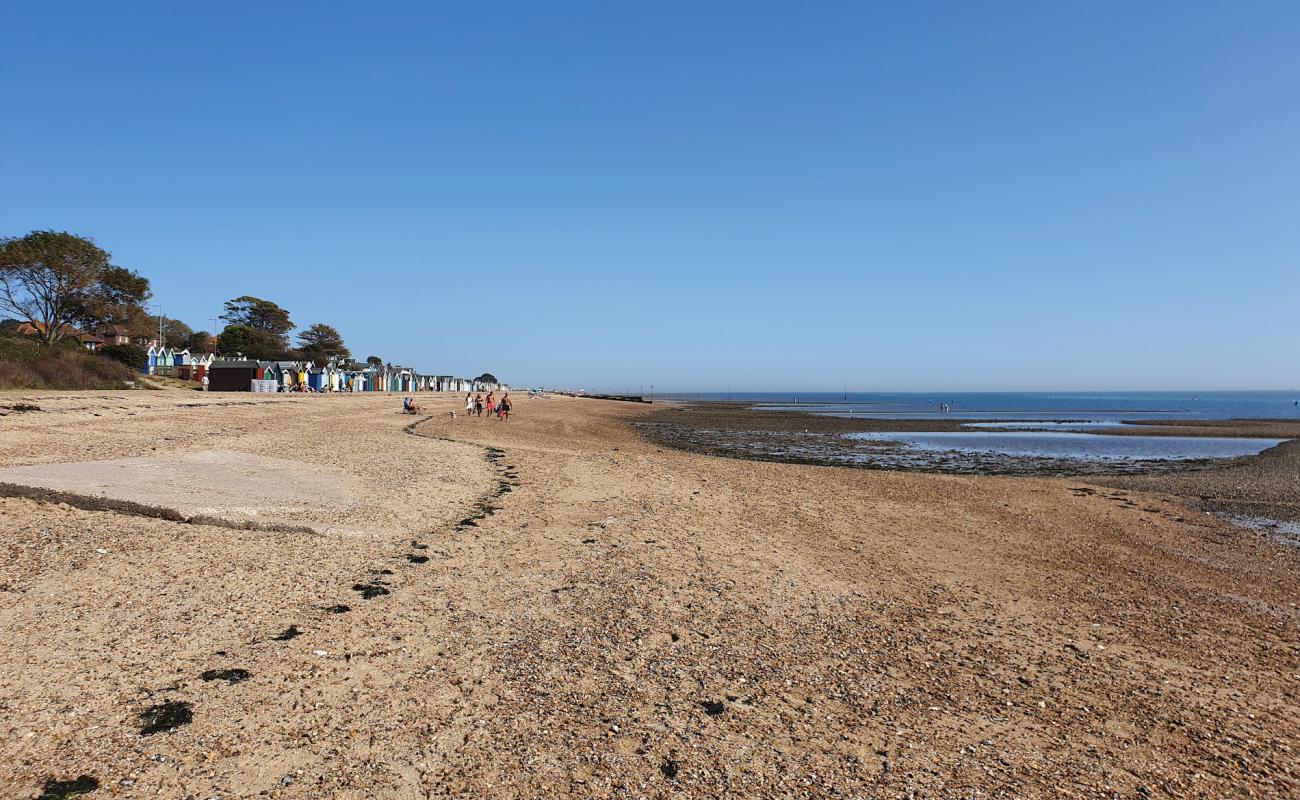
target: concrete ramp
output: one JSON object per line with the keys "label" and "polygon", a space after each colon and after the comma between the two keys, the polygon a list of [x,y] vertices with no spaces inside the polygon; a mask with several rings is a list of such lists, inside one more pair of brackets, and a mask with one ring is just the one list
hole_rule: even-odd
{"label": "concrete ramp", "polygon": [[6,484],[6,493],[48,498],[87,508],[125,511],[172,518],[266,529],[348,530],[326,521],[334,511],[342,519],[354,505],[354,484],[351,477],[339,469],[222,449],[134,458],[24,466],[0,469],[0,484]]}

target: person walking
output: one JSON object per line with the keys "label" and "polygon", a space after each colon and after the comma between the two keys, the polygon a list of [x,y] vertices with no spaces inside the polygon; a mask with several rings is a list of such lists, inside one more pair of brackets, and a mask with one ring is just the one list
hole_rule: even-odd
{"label": "person walking", "polygon": [[494,415],[495,409],[494,393],[489,390],[485,402],[486,412],[489,418]]}
{"label": "person walking", "polygon": [[202,385],[202,390],[205,392],[209,391],[209,378],[205,371],[205,373],[202,377],[201,383]]}
{"label": "person walking", "polygon": [[466,417],[472,416],[474,412],[474,402],[471,394],[467,392],[465,403],[465,413]]}
{"label": "person walking", "polygon": [[507,423],[511,407],[509,396],[508,392],[503,395],[499,404],[499,420]]}
{"label": "person walking", "polygon": [[475,414],[480,417],[482,416],[484,404],[482,395],[480,394],[476,395],[474,400]]}

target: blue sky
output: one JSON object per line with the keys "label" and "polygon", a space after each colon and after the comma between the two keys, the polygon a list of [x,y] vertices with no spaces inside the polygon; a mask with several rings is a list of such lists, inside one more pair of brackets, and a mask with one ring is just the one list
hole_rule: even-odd
{"label": "blue sky", "polygon": [[667,390],[877,390],[1294,388],[1300,385],[1300,3],[1204,3],[1184,2],[1018,3],[614,3],[342,4],[8,3],[3,10],[0,236],[53,227],[92,236],[122,264],[148,275],[167,314],[207,328],[225,299],[249,293],[286,305],[296,323],[336,325],[354,350],[439,373],[493,372],[510,383]]}

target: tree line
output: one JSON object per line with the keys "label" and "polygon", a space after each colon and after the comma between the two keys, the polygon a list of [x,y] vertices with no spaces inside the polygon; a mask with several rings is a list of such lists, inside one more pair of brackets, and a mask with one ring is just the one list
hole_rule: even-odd
{"label": "tree line", "polygon": [[[96,333],[115,325],[133,336],[156,339],[161,326],[164,346],[268,360],[309,360],[321,366],[329,361],[351,362],[351,354],[337,328],[324,323],[311,324],[297,333],[295,346],[289,339],[295,327],[288,311],[272,301],[245,295],[226,301],[221,319],[226,325],[219,333],[194,329],[180,320],[151,318],[147,305],[153,297],[149,279],[127,268],[113,264],[111,255],[88,238],[61,231],[34,231],[22,237],[0,238],[0,312],[10,317],[10,327],[26,322],[41,345],[49,350],[75,341],[79,332]],[[135,366],[143,365],[143,351],[135,346],[110,345],[101,349],[102,354]],[[382,364],[380,357],[369,356],[367,363]]]}

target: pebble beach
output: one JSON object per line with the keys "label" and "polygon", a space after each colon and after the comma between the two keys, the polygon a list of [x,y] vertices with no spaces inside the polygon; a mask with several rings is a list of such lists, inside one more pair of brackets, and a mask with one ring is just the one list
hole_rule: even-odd
{"label": "pebble beach", "polygon": [[[577,398],[516,399],[509,423],[457,416],[464,398],[422,393],[422,416],[401,415],[399,395],[263,396],[160,391],[0,394],[0,465],[11,470],[79,463],[81,484],[24,485],[31,471],[0,479],[0,797],[64,796],[213,798],[644,797],[1296,797],[1300,785],[1300,551],[1218,519],[1160,480],[944,475],[744,460],[671,448],[643,433],[663,407]],[[220,471],[173,492],[121,494],[92,462],[127,461],[137,470],[201,460],[215,470],[248,468],[267,470],[254,501],[221,496]],[[325,498],[310,503],[299,485],[316,486]]]}

